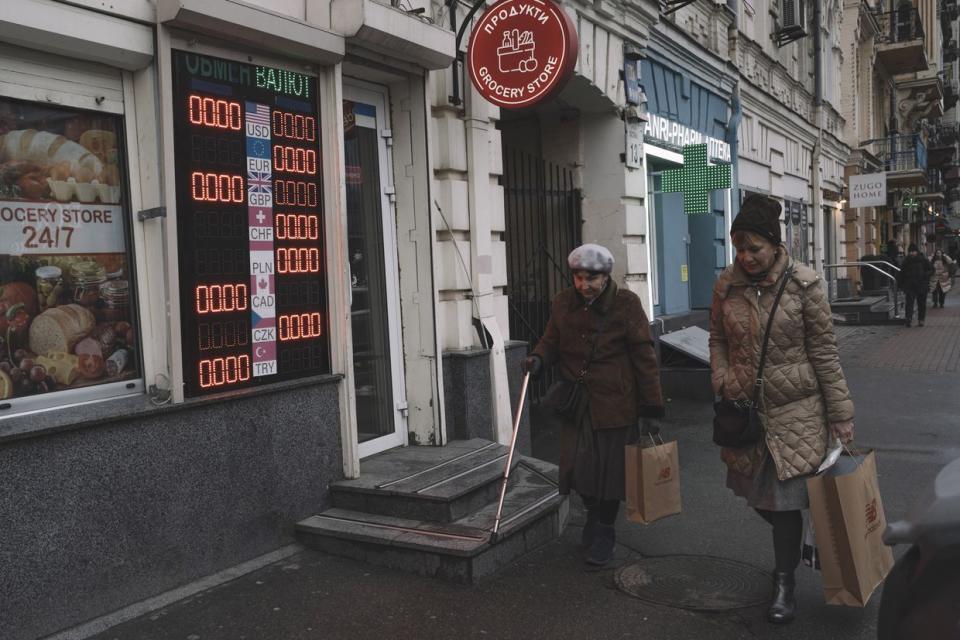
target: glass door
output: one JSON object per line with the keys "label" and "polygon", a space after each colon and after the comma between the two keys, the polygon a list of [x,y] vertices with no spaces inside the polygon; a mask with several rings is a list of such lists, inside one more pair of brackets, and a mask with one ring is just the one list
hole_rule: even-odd
{"label": "glass door", "polygon": [[387,113],[388,98],[386,88],[345,81],[343,111],[348,244],[351,278],[351,311],[353,342],[353,359],[359,450],[361,458],[405,443],[406,413],[399,314],[399,292],[397,254],[392,195],[392,164],[385,136],[390,134]]}

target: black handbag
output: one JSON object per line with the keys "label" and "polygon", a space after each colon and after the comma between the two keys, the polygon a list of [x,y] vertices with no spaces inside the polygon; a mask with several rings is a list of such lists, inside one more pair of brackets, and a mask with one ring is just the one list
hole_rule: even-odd
{"label": "black handbag", "polygon": [[762,346],[753,392],[752,400],[736,400],[722,399],[714,403],[713,440],[718,446],[741,448],[758,442],[762,436],[762,426],[759,414],[759,404],[763,383],[763,371],[774,317],[787,282],[792,272],[792,268],[785,272],[770,311]]}
{"label": "black handbag", "polygon": [[603,316],[594,335],[593,345],[589,356],[575,380],[561,379],[553,383],[546,392],[545,401],[551,407],[556,415],[571,420],[575,418],[585,398],[586,393],[584,379],[590,365],[596,354],[600,336],[612,311]]}

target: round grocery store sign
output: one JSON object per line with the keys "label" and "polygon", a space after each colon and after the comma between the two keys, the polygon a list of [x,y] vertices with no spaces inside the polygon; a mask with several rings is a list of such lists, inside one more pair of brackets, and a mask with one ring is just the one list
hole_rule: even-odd
{"label": "round grocery store sign", "polygon": [[471,79],[475,87],[488,101],[503,108],[516,109],[532,106],[560,90],[573,74],[578,50],[577,36],[574,25],[566,12],[550,0],[501,0],[488,8],[473,28],[468,49],[468,65]]}

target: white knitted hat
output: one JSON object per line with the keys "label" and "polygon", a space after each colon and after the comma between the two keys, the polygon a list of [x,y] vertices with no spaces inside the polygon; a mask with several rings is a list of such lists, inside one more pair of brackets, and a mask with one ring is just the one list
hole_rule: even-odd
{"label": "white knitted hat", "polygon": [[572,251],[568,257],[568,265],[573,270],[585,270],[589,271],[609,274],[612,270],[614,262],[614,258],[609,250],[601,245],[593,244],[584,244]]}

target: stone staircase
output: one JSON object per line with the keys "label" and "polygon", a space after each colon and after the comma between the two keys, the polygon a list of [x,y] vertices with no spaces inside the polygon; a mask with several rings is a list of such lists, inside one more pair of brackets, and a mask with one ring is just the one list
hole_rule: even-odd
{"label": "stone staircase", "polygon": [[857,325],[873,325],[897,323],[902,321],[903,299],[903,294],[898,292],[896,302],[892,298],[892,294],[888,289],[862,291],[859,298],[836,299],[831,302],[831,309],[836,324]]}
{"label": "stone staircase", "polygon": [[501,481],[508,454],[508,447],[482,439],[454,441],[443,447],[410,447],[394,449],[361,461],[360,478],[335,482],[331,487],[333,508],[297,523],[297,538],[305,545],[327,553],[415,573],[471,584],[496,572],[530,551],[558,537],[567,520],[567,499],[558,495],[556,465],[515,454],[497,538],[491,539]]}

